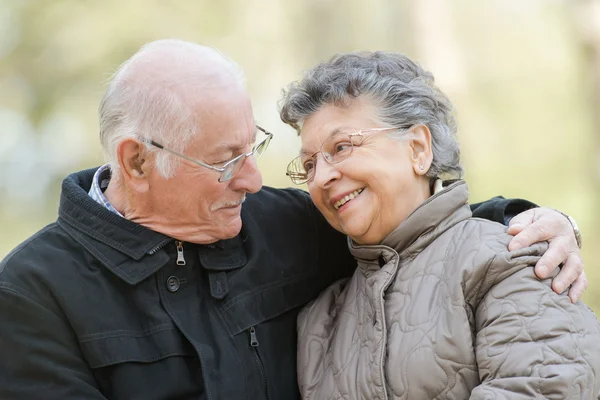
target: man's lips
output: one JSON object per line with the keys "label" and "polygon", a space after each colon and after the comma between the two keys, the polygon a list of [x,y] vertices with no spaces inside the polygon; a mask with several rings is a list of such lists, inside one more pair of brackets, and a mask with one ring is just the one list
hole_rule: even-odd
{"label": "man's lips", "polygon": [[240,207],[245,200],[245,197],[241,199],[236,201],[230,201],[217,204],[215,206],[211,207],[211,211],[216,211],[222,209],[234,209]]}

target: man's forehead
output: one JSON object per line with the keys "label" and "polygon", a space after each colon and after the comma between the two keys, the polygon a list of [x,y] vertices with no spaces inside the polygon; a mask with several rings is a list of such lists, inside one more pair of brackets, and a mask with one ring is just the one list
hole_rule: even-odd
{"label": "man's forehead", "polygon": [[208,140],[203,147],[212,154],[231,151],[234,152],[238,152],[246,149],[249,144],[255,142],[257,135],[257,129],[254,125],[250,128],[223,130],[216,132],[212,135],[212,140]]}
{"label": "man's forehead", "polygon": [[242,147],[250,141],[257,134],[250,100],[244,89],[231,87],[222,87],[220,88],[212,88],[204,93],[198,93],[194,109],[198,120],[198,140],[205,142],[203,147],[208,148],[212,151],[218,148],[224,150]]}

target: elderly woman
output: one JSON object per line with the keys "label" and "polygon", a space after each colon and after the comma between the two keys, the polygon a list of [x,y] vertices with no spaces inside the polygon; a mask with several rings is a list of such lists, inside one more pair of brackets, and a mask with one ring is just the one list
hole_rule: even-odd
{"label": "elderly woman", "polygon": [[377,53],[341,54],[309,71],[303,80],[290,86],[282,102],[281,118],[300,132],[302,143],[301,155],[289,164],[288,173],[296,184],[307,183],[312,200],[331,225],[349,237],[349,246],[359,265],[351,279],[332,285],[300,313],[298,320],[298,380],[304,399],[482,399],[515,398],[596,399],[600,391],[600,328],[592,311],[580,302],[572,304],[566,295],[555,295],[548,280],[541,281],[535,276],[533,267],[547,246],[541,243],[512,253],[506,249],[511,237],[503,225],[471,217],[466,182],[440,178],[460,178],[462,172],[451,104],[435,85],[432,75],[401,54]]}

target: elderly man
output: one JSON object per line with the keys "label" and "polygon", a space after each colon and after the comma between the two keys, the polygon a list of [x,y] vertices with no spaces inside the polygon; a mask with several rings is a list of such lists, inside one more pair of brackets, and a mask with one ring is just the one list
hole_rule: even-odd
{"label": "elderly man", "polygon": [[[109,163],[99,169],[79,172],[64,179],[57,220],[20,245],[0,265],[0,399],[293,399],[297,398],[295,356],[297,310],[337,278],[351,275],[354,263],[347,250],[345,238],[328,226],[304,192],[263,187],[256,160],[265,150],[272,135],[256,125],[238,66],[214,50],[190,43],[168,40],[148,44],[121,66],[112,81],[100,107],[100,135]],[[546,275],[567,258],[567,265],[555,281],[555,289],[562,292],[582,271],[571,223],[562,214],[546,209],[537,209],[512,218],[524,229],[510,246],[526,245],[537,240],[551,240],[551,248],[541,261],[540,275]],[[495,199],[477,207],[475,214],[502,220],[532,206],[526,201]],[[586,284],[583,274],[570,294],[575,301]]]}

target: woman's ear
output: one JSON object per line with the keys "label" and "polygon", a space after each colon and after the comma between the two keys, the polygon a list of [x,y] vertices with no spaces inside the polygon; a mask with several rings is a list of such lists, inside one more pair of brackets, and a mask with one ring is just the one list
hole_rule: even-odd
{"label": "woman's ear", "polygon": [[145,157],[147,152],[144,145],[132,138],[126,138],[117,145],[117,157],[121,172],[122,183],[137,192],[146,192],[149,188],[149,173],[150,163],[146,161]]}
{"label": "woman's ear", "polygon": [[431,142],[431,133],[429,129],[426,125],[420,124],[411,128],[411,132],[410,147],[412,151],[412,159],[413,169],[417,175],[425,175],[428,171],[432,163],[433,157]]}

